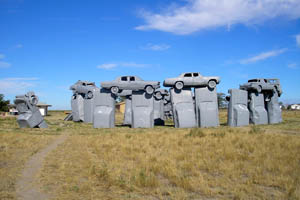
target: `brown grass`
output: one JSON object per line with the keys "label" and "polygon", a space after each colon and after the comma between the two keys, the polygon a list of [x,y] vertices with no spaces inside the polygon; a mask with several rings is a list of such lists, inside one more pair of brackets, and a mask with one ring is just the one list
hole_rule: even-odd
{"label": "brown grass", "polygon": [[[117,114],[117,127],[113,129],[93,129],[90,124],[63,122],[64,113],[56,112],[51,112],[51,116],[46,118],[51,127],[47,130],[23,130],[18,135],[12,127],[4,125],[0,120],[0,137],[9,136],[15,140],[21,135],[28,140],[35,138],[41,142],[55,134],[69,133],[71,135],[66,142],[48,155],[43,169],[40,175],[41,184],[44,191],[55,195],[55,199],[300,199],[300,112],[283,112],[284,123],[275,125],[252,126],[237,128],[232,128],[222,125],[218,128],[194,129],[176,129],[169,126],[150,129],[132,129],[120,126],[122,118],[120,114]],[[226,111],[220,111],[220,124],[226,123]],[[13,162],[18,158],[8,154],[6,160]],[[6,188],[0,186],[1,194],[8,192]],[[11,141],[5,138],[10,146],[14,147]],[[25,149],[31,149],[30,145],[25,145]],[[21,164],[15,163],[20,170]],[[15,153],[16,149],[12,148],[11,152]],[[13,185],[15,179],[10,179]],[[2,172],[0,179],[5,176]],[[7,174],[11,169],[6,169]],[[13,189],[9,192],[13,194]]]}

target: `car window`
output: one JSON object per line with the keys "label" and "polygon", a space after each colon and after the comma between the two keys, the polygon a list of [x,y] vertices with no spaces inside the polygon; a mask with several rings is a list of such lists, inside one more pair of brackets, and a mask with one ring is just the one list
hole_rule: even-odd
{"label": "car window", "polygon": [[127,81],[127,77],[125,76],[123,77],[121,77],[121,81]]}
{"label": "car window", "polygon": [[130,81],[135,81],[135,77],[130,77]]}
{"label": "car window", "polygon": [[194,78],[195,77],[198,77],[200,75],[197,73],[193,73]]}
{"label": "car window", "polygon": [[268,80],[264,79],[264,82],[267,83],[267,81]]}
{"label": "car window", "polygon": [[248,82],[258,82],[258,80],[256,79],[251,79],[253,80],[248,80]]}
{"label": "car window", "polygon": [[191,73],[187,73],[183,76],[186,77],[192,77],[192,74]]}
{"label": "car window", "polygon": [[86,86],[86,83],[82,83],[83,86]]}

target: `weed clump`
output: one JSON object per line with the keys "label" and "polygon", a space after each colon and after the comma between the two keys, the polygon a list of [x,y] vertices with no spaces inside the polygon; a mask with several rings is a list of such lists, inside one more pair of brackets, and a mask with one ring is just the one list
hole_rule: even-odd
{"label": "weed clump", "polygon": [[201,129],[197,128],[192,128],[194,129],[191,129],[189,133],[184,136],[186,137],[205,137],[206,135]]}

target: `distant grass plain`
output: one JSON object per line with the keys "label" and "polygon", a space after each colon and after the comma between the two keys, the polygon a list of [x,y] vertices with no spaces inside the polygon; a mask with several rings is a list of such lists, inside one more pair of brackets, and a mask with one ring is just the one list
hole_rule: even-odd
{"label": "distant grass plain", "polygon": [[54,199],[167,199],[300,199],[300,111],[283,111],[284,122],[280,124],[255,126],[251,125],[244,127],[233,128],[226,126],[226,110],[220,110],[220,116],[221,125],[216,128],[209,128],[177,129],[172,127],[172,122],[168,121],[166,126],[157,126],[152,129],[132,129],[128,127],[121,126],[122,120],[121,112],[116,114],[116,128],[110,129],[94,129],[91,124],[78,123],[63,121],[65,114],[60,111],[50,111],[50,115],[45,118],[49,126],[49,129],[19,129],[15,117],[0,117],[0,199],[16,199],[15,185],[21,173],[25,163],[31,156],[49,144],[57,137],[62,134],[70,135],[65,142],[48,154],[38,178],[41,190],[49,194]]}

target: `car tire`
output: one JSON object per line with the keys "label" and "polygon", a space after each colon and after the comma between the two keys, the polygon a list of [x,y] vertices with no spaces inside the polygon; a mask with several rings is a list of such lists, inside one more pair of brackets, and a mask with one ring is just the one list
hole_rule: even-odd
{"label": "car tire", "polygon": [[94,98],[93,97],[93,94],[90,90],[87,94],[87,98],[90,99]]}
{"label": "car tire", "polygon": [[30,100],[31,104],[36,105],[38,102],[38,98],[37,97],[33,95],[33,97],[32,95]]}
{"label": "car tire", "polygon": [[262,89],[263,88],[259,85],[256,89],[258,93],[261,93]]}
{"label": "car tire", "polygon": [[145,90],[147,94],[153,94],[154,92],[154,88],[150,85],[149,85],[145,87]]}
{"label": "car tire", "polygon": [[183,82],[179,81],[175,83],[175,88],[179,90],[181,90],[184,86]]}
{"label": "car tire", "polygon": [[155,97],[157,100],[161,100],[163,97],[161,93],[162,92],[157,92],[155,93]]}
{"label": "car tire", "polygon": [[212,89],[214,89],[216,86],[216,81],[214,80],[210,80],[208,83],[208,87]]}
{"label": "car tire", "polygon": [[116,94],[119,92],[119,88],[117,86],[113,86],[112,88],[111,86],[111,93]]}

